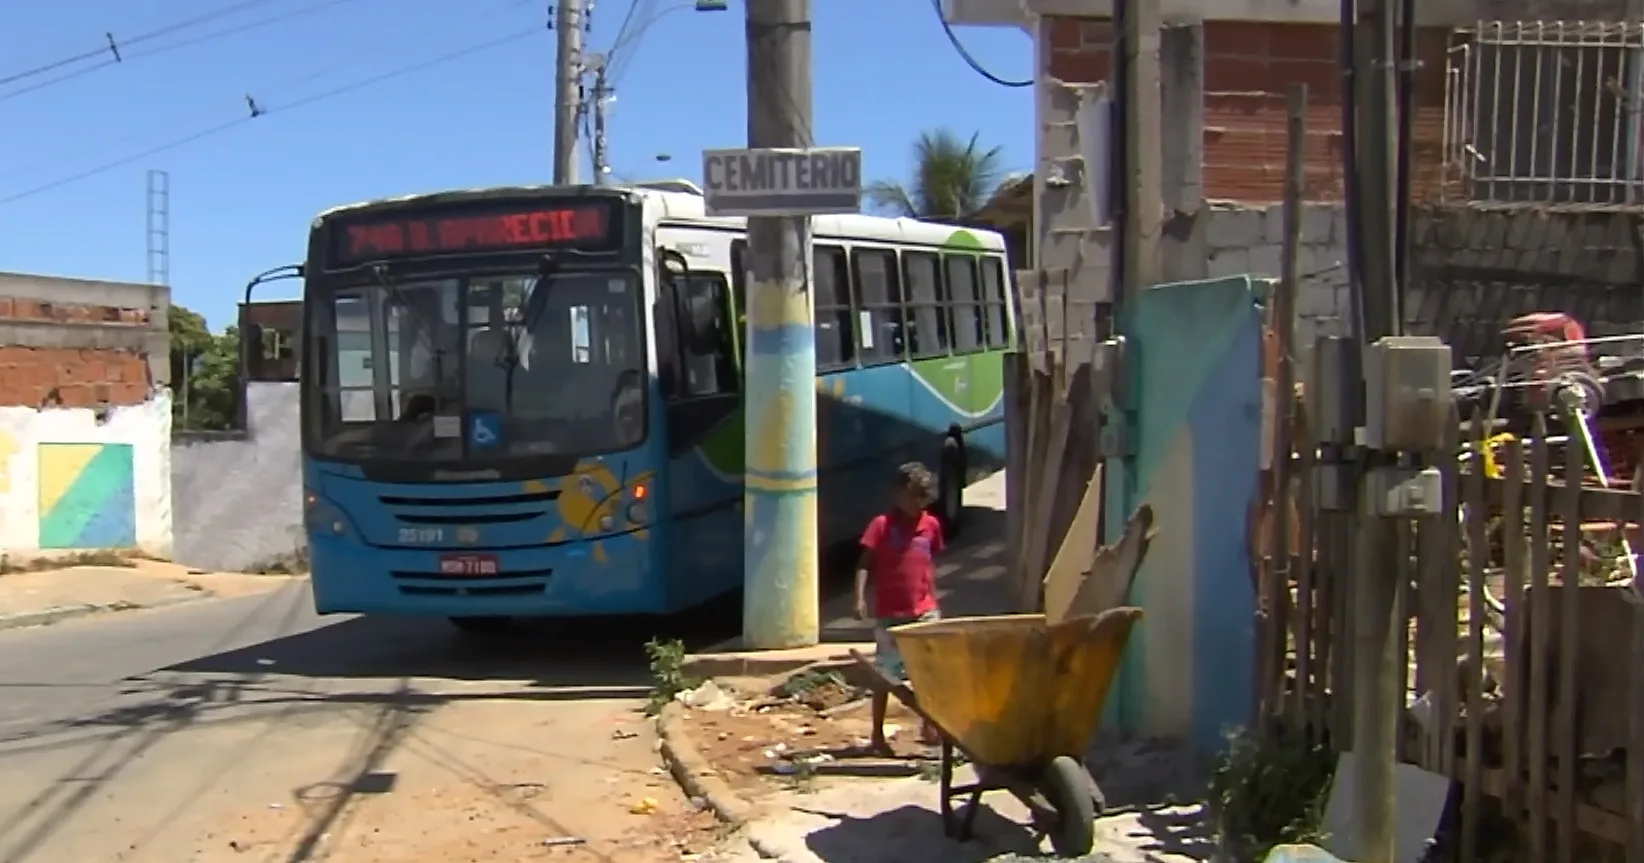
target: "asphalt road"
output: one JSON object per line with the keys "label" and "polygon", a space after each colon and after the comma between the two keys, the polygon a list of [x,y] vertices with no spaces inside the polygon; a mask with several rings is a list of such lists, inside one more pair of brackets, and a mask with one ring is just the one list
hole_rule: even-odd
{"label": "asphalt road", "polygon": [[[656,780],[647,727],[634,712],[650,684],[641,645],[659,627],[699,645],[728,636],[728,615],[715,611],[684,621],[540,625],[502,644],[465,640],[441,621],[316,617],[301,581],[267,594],[0,632],[0,836],[0,861],[370,861],[531,859],[557,836],[578,836],[593,850],[639,840],[625,801],[637,793],[662,797],[672,786]],[[479,835],[496,837],[495,847],[475,848]]]}

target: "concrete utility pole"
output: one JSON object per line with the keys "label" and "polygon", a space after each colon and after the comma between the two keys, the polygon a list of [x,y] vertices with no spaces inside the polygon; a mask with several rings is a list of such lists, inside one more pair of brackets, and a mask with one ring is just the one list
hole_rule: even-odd
{"label": "concrete utility pole", "polygon": [[594,185],[605,185],[608,181],[609,169],[608,160],[608,144],[606,131],[608,106],[615,98],[608,84],[608,56],[596,55],[589,60],[595,74],[591,97],[593,121],[592,163]]}
{"label": "concrete utility pole", "polygon": [[577,183],[577,151],[578,133],[577,124],[580,113],[580,81],[582,69],[583,17],[583,0],[559,0],[555,18],[557,34],[555,128],[553,181],[555,185],[572,185]]}
{"label": "concrete utility pole", "polygon": [[[814,645],[819,641],[818,543],[813,314],[808,278],[810,226],[809,217],[750,217],[747,222],[750,268],[745,384],[745,555],[744,646],[750,649],[778,649]],[[749,148],[812,147],[812,65],[810,0],[750,0],[746,5]]]}
{"label": "concrete utility pole", "polygon": [[1120,299],[1159,282],[1161,270],[1159,239],[1163,220],[1161,155],[1160,18],[1158,4],[1149,0],[1122,0],[1118,7],[1121,23],[1123,88],[1120,97],[1124,115],[1124,158],[1127,177],[1122,179],[1124,191],[1124,214],[1122,293]]}
{"label": "concrete utility pole", "polygon": [[[1355,621],[1353,652],[1353,749],[1356,761],[1358,852],[1351,858],[1366,863],[1393,863],[1398,723],[1402,705],[1400,659],[1395,657],[1403,586],[1394,574],[1403,571],[1391,562],[1393,520],[1378,516],[1361,472],[1356,498],[1358,508],[1352,595]],[[1391,0],[1360,0],[1356,33],[1359,186],[1360,272],[1363,295],[1364,347],[1402,330],[1395,270],[1395,129],[1394,11]],[[1368,468],[1383,457],[1379,452],[1366,450],[1359,467]],[[1363,398],[1362,377],[1357,383],[1358,398]]]}

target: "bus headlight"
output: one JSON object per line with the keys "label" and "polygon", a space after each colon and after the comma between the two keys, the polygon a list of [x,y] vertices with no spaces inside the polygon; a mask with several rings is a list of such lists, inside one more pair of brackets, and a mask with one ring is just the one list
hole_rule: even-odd
{"label": "bus headlight", "polygon": [[635,501],[628,506],[626,512],[626,517],[628,522],[633,525],[641,525],[646,524],[649,520],[649,512],[648,505],[643,501]]}
{"label": "bus headlight", "polygon": [[598,522],[598,526],[601,531],[608,532],[614,529],[615,525],[614,519],[610,514],[600,515]]}
{"label": "bus headlight", "polygon": [[311,491],[305,494],[305,524],[310,531],[318,533],[328,533],[339,536],[347,534],[349,525],[346,517],[340,509]]}

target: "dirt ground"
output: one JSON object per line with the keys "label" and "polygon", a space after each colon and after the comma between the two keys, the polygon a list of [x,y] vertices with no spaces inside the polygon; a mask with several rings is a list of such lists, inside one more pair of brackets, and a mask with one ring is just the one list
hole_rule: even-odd
{"label": "dirt ground", "polygon": [[462,640],[442,621],[389,618],[317,619],[306,591],[297,583],[268,595],[212,600],[0,632],[0,774],[0,859],[22,863],[93,860],[114,863],[291,863],[321,859],[329,863],[496,862],[533,860],[671,863],[706,857],[724,836],[711,812],[682,793],[659,761],[653,719],[644,713],[650,682],[635,633],[622,630],[595,637],[554,629],[505,644]]}
{"label": "dirt ground", "polygon": [[6,618],[71,608],[87,611],[130,611],[210,598],[243,596],[272,592],[298,578],[293,576],[203,572],[170,563],[137,559],[113,565],[72,565],[61,568],[0,573],[0,623]]}
{"label": "dirt ground", "polygon": [[701,755],[735,788],[751,800],[775,792],[807,789],[835,777],[933,774],[939,751],[918,741],[919,719],[892,699],[887,715],[886,732],[898,757],[888,758],[870,753],[871,715],[867,690],[854,685],[836,671],[805,672],[787,682],[754,680],[722,682],[716,685],[725,697],[687,713],[691,736]]}
{"label": "dirt ground", "polygon": [[[211,807],[210,818],[198,820],[186,861],[325,859],[329,863],[424,863],[431,860],[475,863],[538,860],[614,863],[675,863],[708,853],[727,835],[710,811],[686,798],[656,762],[650,720],[631,708],[613,704],[576,706],[577,726],[610,728],[611,742],[604,752],[581,754],[588,742],[553,741],[559,722],[521,722],[521,705],[480,700],[451,704],[403,731],[360,729],[392,747],[381,760],[366,764],[347,757],[330,779],[304,783],[262,781],[272,776],[241,776],[255,785],[282,789],[257,803],[234,791],[235,805]],[[309,759],[291,751],[282,765],[255,772],[280,774],[300,764],[309,778],[316,776]],[[150,847],[130,860],[155,860]],[[495,734],[507,725],[515,732],[506,739]],[[314,750],[331,749],[314,738]]]}

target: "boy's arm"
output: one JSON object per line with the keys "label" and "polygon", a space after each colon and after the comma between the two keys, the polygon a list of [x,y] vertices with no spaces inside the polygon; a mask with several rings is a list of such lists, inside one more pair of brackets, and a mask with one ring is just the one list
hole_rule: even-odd
{"label": "boy's arm", "polygon": [[873,557],[872,549],[864,548],[856,566],[855,581],[855,601],[857,610],[865,615],[867,589]]}
{"label": "boy's arm", "polygon": [[881,516],[871,520],[860,541],[862,551],[857,564],[855,578],[855,594],[856,610],[860,616],[866,617],[866,594],[874,553],[880,542],[885,529],[885,518]]}

